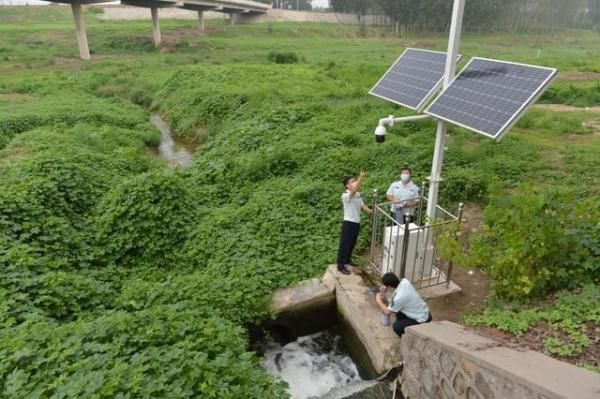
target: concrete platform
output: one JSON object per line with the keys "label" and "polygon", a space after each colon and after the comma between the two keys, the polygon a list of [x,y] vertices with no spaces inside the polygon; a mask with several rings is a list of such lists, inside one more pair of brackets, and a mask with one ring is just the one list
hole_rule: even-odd
{"label": "concrete platform", "polygon": [[335,300],[335,285],[329,281],[329,286],[315,278],[301,283],[298,285],[276,291],[272,299],[270,306],[270,310],[276,313],[295,311],[322,305],[324,303],[329,303]]}
{"label": "concrete platform", "polygon": [[336,279],[336,298],[338,312],[351,327],[364,346],[377,374],[382,374],[402,360],[400,349],[400,338],[396,335],[391,326],[385,326],[380,322],[381,312],[376,306],[374,297],[360,275],[344,275],[338,272],[335,264],[328,267],[328,272]]}
{"label": "concrete platform", "polygon": [[[321,320],[325,318],[331,318],[330,312],[336,307],[339,316],[364,348],[359,351],[368,357],[369,368],[377,375],[382,374],[402,360],[400,348],[400,340],[391,327],[381,324],[381,313],[376,304],[374,296],[360,274],[344,275],[338,272],[336,265],[330,265],[321,279],[311,279],[292,287],[278,290],[274,293],[269,309],[276,314],[278,318],[272,323],[280,327],[285,327],[301,335],[309,330],[304,331],[307,325],[315,326],[320,325],[326,326],[331,320]],[[424,298],[432,298],[450,294],[461,290],[456,284],[451,283],[447,288],[445,284],[427,288],[420,291]]]}
{"label": "concrete platform", "polygon": [[429,287],[418,289],[419,294],[426,300],[445,296],[461,292],[462,290],[458,285],[451,281],[446,286],[446,283],[436,285]]}

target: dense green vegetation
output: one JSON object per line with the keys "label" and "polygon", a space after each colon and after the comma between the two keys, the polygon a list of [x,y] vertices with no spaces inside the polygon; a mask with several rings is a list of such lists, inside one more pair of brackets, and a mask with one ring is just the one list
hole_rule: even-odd
{"label": "dense green vegetation", "polygon": [[[244,326],[268,317],[265,305],[274,289],[320,274],[335,257],[340,214],[341,177],[364,167],[369,173],[363,192],[387,187],[403,164],[411,165],[419,182],[428,175],[434,140],[434,122],[413,123],[394,128],[385,145],[374,145],[371,132],[380,116],[407,112],[365,95],[368,89],[405,46],[444,49],[443,35],[396,38],[385,30],[311,24],[284,24],[225,27],[221,21],[209,21],[209,35],[201,36],[193,29],[194,21],[163,21],[165,44],[161,52],[151,49],[149,22],[101,22],[95,13],[86,13],[94,61],[79,62],[71,24],[66,8],[0,8],[0,72],[0,373],[0,397],[284,397],[283,386],[262,372],[249,348]],[[561,113],[539,109],[531,110],[500,144],[459,129],[451,129],[441,194],[444,204],[453,209],[463,199],[486,207],[486,229],[467,244],[477,256],[460,256],[490,272],[497,297],[521,300],[598,280],[598,225],[598,136],[593,132],[598,115],[581,111]],[[462,53],[556,66],[566,72],[543,100],[585,106],[598,105],[600,62],[598,37],[590,32],[574,31],[551,36],[466,36]],[[196,161],[187,169],[170,170],[147,149],[158,142],[158,133],[148,122],[149,110],[160,112],[176,134],[202,141]],[[368,233],[368,222],[359,245],[364,248]]]}

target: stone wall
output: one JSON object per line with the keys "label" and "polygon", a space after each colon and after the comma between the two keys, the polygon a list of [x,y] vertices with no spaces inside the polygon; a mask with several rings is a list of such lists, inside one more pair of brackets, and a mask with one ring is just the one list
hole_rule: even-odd
{"label": "stone wall", "polygon": [[401,350],[404,363],[402,393],[408,399],[425,398],[464,398],[471,399],[480,398],[541,399],[570,398],[585,399],[600,398],[600,374],[595,373],[551,358],[542,354],[526,350],[518,351],[507,347],[498,341],[479,335],[457,324],[445,321],[439,321],[408,328],[401,341]]}

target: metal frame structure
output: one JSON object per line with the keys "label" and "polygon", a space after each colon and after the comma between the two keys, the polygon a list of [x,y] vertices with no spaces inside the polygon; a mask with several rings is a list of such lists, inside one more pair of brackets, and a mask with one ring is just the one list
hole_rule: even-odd
{"label": "metal frame structure", "polygon": [[[439,206],[436,207],[436,219],[422,224],[423,205],[427,202],[427,197],[419,196],[419,206],[416,212],[415,223],[406,217],[404,223],[400,223],[389,214],[390,202],[378,203],[377,190],[373,191],[373,213],[370,250],[369,255],[369,268],[380,276],[385,272],[392,271],[400,277],[409,279],[417,289],[425,288],[443,284],[449,286],[453,270],[453,261],[443,259],[435,244],[438,234],[449,230],[452,235],[452,239],[457,239],[456,233],[460,230],[463,204],[459,204],[457,216]],[[425,182],[421,188],[425,189]]]}

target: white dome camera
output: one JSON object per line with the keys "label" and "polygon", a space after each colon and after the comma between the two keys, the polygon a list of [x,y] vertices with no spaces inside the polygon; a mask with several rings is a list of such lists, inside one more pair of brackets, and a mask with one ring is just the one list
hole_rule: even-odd
{"label": "white dome camera", "polygon": [[382,124],[380,124],[376,127],[375,132],[375,141],[378,143],[384,143],[385,141],[387,131],[384,125]]}

